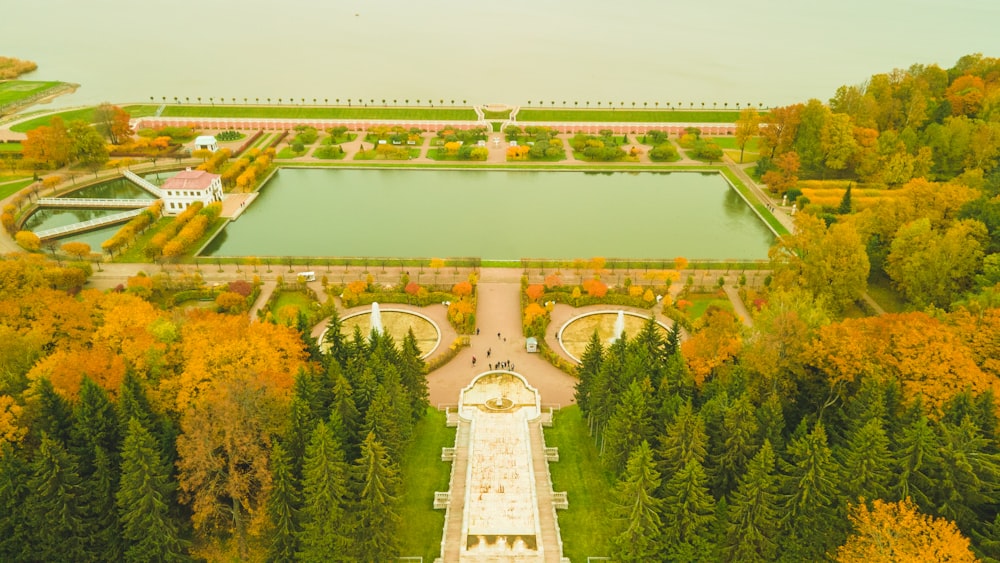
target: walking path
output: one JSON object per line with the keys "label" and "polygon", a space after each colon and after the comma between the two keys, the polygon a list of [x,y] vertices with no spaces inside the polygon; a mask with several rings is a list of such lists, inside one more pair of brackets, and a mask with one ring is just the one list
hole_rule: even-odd
{"label": "walking path", "polygon": [[[475,375],[487,370],[490,364],[508,360],[512,366],[511,370],[524,375],[530,385],[538,389],[543,405],[554,405],[565,406],[574,403],[575,378],[554,367],[538,355],[525,351],[525,338],[522,334],[520,312],[520,269],[482,269],[478,289],[477,317],[481,334],[470,336],[471,346],[462,350],[450,363],[428,374],[431,405],[455,404],[460,392]],[[476,365],[471,364],[474,356],[477,361]]]}

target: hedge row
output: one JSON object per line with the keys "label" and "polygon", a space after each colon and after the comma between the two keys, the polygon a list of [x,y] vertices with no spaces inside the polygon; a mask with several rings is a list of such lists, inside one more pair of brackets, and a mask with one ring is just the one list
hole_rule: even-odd
{"label": "hedge row", "polygon": [[235,156],[240,156],[256,142],[263,134],[263,130],[259,130],[248,138],[234,153]]}
{"label": "hedge row", "polygon": [[197,167],[198,170],[203,170],[214,174],[230,157],[233,153],[228,149],[220,149],[214,153],[210,158]]}
{"label": "hedge row", "polygon": [[144,210],[132,219],[121,228],[110,238],[103,242],[101,246],[104,251],[112,255],[119,250],[131,243],[137,236],[143,232],[159,218],[162,212],[163,204],[163,200],[157,200],[149,207]]}
{"label": "hedge row", "polygon": [[203,206],[203,202],[194,202],[174,219],[174,221],[164,226],[161,231],[154,235],[146,247],[145,252],[148,258],[154,259],[162,254],[166,244],[172,240],[185,224],[196,216]]}
{"label": "hedge row", "polygon": [[172,258],[179,256],[190,250],[205,233],[208,227],[220,214],[222,206],[220,202],[214,202],[198,212],[196,216],[189,221],[183,227],[163,248],[163,255]]}

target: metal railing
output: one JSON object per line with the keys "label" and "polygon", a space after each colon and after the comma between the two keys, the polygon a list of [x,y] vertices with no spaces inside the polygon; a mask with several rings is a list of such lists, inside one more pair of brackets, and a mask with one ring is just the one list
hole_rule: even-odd
{"label": "metal railing", "polygon": [[107,198],[39,198],[36,202],[37,206],[48,207],[85,207],[108,208],[144,208],[152,205],[152,200],[119,199]]}
{"label": "metal railing", "polygon": [[125,221],[134,217],[143,212],[142,208],[128,211],[90,220],[45,230],[35,232],[36,236],[43,240],[60,236],[93,229],[112,224]]}

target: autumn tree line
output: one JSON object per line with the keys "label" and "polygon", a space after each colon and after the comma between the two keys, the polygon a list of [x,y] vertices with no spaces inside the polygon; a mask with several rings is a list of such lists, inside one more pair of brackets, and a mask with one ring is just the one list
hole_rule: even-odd
{"label": "autumn tree line", "polygon": [[[742,112],[736,140],[744,146],[751,130],[759,131],[761,156],[757,172],[775,195],[785,195],[807,213],[797,215],[796,235],[782,238],[771,250],[772,265],[785,284],[798,283],[826,296],[835,310],[844,310],[864,292],[864,280],[871,275],[887,278],[912,308],[948,308],[952,303],[973,300],[995,304],[996,285],[1000,280],[1000,171],[1000,60],[973,54],[962,58],[950,69],[921,65],[873,76],[862,85],[841,87],[827,105],[817,100],[774,109],[760,118],[753,109]],[[839,205],[812,204],[798,186],[801,179],[838,179],[849,182]],[[852,197],[852,186],[880,194],[874,202],[859,206]]]}
{"label": "autumn tree line", "polygon": [[131,292],[68,291],[55,287],[56,266],[37,255],[11,255],[0,260],[0,557],[4,561],[183,561],[195,559],[268,560],[275,561],[388,560],[398,555],[399,458],[427,404],[425,369],[412,334],[399,344],[380,334],[341,336],[336,317],[323,347],[295,327],[265,322],[249,323],[246,316],[197,311],[184,314],[161,310]]}
{"label": "autumn tree line", "polygon": [[[743,336],[730,312],[712,309],[707,315],[723,317],[733,328],[726,337],[719,334],[720,320],[708,320],[696,336],[680,345],[676,331],[666,334],[651,320],[638,334],[604,345],[595,334],[581,359],[577,397],[605,466],[617,479],[609,522],[614,534],[610,556],[619,561],[932,561],[1000,561],[1000,449],[998,445],[996,342],[1000,342],[1000,313],[992,309],[986,317],[963,310],[941,320],[917,313],[818,325],[816,304],[798,305],[801,294],[772,300],[751,332]],[[707,339],[736,353],[701,378],[689,366],[689,357]],[[976,349],[983,340],[993,342],[990,350]]]}

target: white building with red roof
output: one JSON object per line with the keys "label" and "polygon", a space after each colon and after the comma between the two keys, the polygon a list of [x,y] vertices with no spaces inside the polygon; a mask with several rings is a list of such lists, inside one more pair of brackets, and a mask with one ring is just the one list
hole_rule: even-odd
{"label": "white building with red roof", "polygon": [[206,206],[213,202],[222,201],[223,195],[221,176],[204,171],[187,169],[168,179],[160,188],[163,193],[165,215],[175,215],[180,213],[195,201],[200,201]]}

